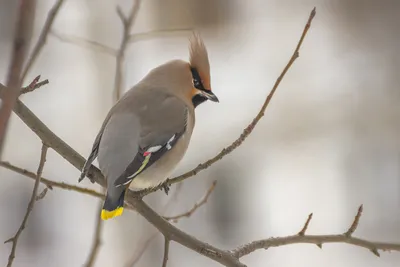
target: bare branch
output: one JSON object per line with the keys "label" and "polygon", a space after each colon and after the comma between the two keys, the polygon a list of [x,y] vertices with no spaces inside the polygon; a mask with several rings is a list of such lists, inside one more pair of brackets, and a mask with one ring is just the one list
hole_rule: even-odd
{"label": "bare branch", "polygon": [[89,254],[89,255],[86,265],[85,263],[85,267],[90,267],[94,266],[95,261],[99,251],[99,249],[101,245],[101,235],[103,228],[103,222],[101,219],[101,212],[103,203],[101,201],[98,209],[99,211],[96,215],[96,223],[95,232],[93,240],[92,248]]}
{"label": "bare branch", "polygon": [[60,41],[66,43],[77,45],[81,47],[86,48],[91,50],[109,55],[114,57],[118,54],[117,53],[116,49],[114,49],[98,42],[84,38],[76,36],[72,36],[64,35],[53,30],[50,32],[50,36],[51,35]]}
{"label": "bare branch", "polygon": [[44,25],[42,29],[38,40],[33,50],[22,74],[21,79],[23,81],[32,66],[33,65],[45,44],[47,40],[47,37],[55,19],[64,1],[65,0],[57,0],[53,6],[48,13],[48,15]]}
{"label": "bare branch", "polygon": [[[293,244],[314,244],[321,248],[323,243],[344,243],[368,249],[375,255],[379,257],[380,256],[378,250],[387,251],[400,251],[400,244],[386,243],[369,241],[364,239],[352,237],[352,234],[357,227],[353,221],[352,227],[344,234],[338,235],[305,235],[305,229],[312,217],[311,213],[301,232],[295,235],[284,237],[272,238],[255,241],[244,245],[236,249],[230,251],[235,257],[240,258],[253,252],[259,249],[265,249]],[[361,205],[354,221],[359,221],[362,211],[362,207]],[[353,228],[352,232],[349,230]]]}
{"label": "bare branch", "polygon": [[310,213],[303,227],[299,233],[297,234],[300,236],[304,236],[308,228],[308,227],[313,215],[313,213]]}
{"label": "bare branch", "polygon": [[160,37],[174,35],[182,35],[186,36],[189,33],[193,31],[193,29],[189,28],[184,28],[180,29],[172,29],[154,30],[146,32],[140,33],[131,34],[129,37],[129,43],[133,43],[146,40],[152,39],[156,37]]}
{"label": "bare branch", "polygon": [[202,206],[207,203],[209,197],[214,190],[217,183],[217,181],[214,181],[208,190],[207,190],[205,195],[189,210],[183,213],[177,215],[171,216],[165,216],[164,219],[169,220],[176,222],[180,219],[184,217],[190,217],[196,210]]}
{"label": "bare branch", "polygon": [[39,82],[40,78],[40,75],[38,75],[28,86],[24,87],[20,90],[20,94],[25,94],[33,91],[43,86],[48,84],[49,83],[48,79],[47,79],[43,81]]}
{"label": "bare branch", "polygon": [[239,258],[249,254],[259,249],[266,249],[272,247],[276,247],[293,244],[313,244],[318,245],[326,243],[345,243],[364,248],[368,249],[378,256],[376,253],[378,249],[385,251],[400,251],[400,244],[396,244],[376,242],[368,241],[363,239],[351,237],[347,237],[343,235],[306,235],[302,236],[296,235],[292,235],[292,236],[273,238],[255,241],[250,243],[231,251],[235,256],[235,257]]}
{"label": "bare branch", "polygon": [[17,99],[18,98],[22,82],[21,74],[27,51],[28,51],[31,38],[34,21],[36,4],[36,0],[20,0],[18,6],[18,12],[16,25],[16,29],[14,37],[11,56],[11,60],[9,66],[6,85],[7,90],[3,90],[1,95],[0,116],[0,157],[2,150],[3,144],[5,137],[8,121]]}
{"label": "bare branch", "polygon": [[13,263],[14,258],[15,258],[17,242],[23,230],[25,229],[29,216],[33,209],[36,201],[37,192],[39,187],[41,177],[46,159],[47,152],[48,148],[49,147],[44,144],[43,143],[42,147],[39,166],[37,172],[37,176],[32,193],[30,201],[28,205],[27,210],[20,227],[16,233],[15,236],[4,242],[6,243],[8,242],[12,242],[12,247],[10,255],[9,255],[7,267],[11,267]]}
{"label": "bare branch", "polygon": [[349,237],[354,233],[358,226],[360,218],[361,218],[362,213],[363,209],[363,205],[360,205],[360,206],[356,215],[352,223],[352,224],[348,230],[344,235],[348,237]]}
{"label": "bare branch", "polygon": [[[73,185],[68,184],[63,182],[56,182],[45,178],[41,178],[40,182],[46,185],[48,189],[53,189],[53,187],[62,189],[67,190],[74,191],[80,193],[85,194],[104,199],[104,194],[98,192],[94,190]],[[0,161],[0,166],[30,178],[36,180],[36,174],[25,169],[20,168],[13,165],[8,162]]]}
{"label": "bare branch", "polygon": [[117,6],[116,9],[117,14],[120,19],[122,24],[125,25],[127,24],[127,19],[124,14],[120,6]]}
{"label": "bare branch", "polygon": [[[179,176],[167,180],[167,184],[169,185],[180,182],[195,175],[200,172],[208,168],[218,161],[220,160],[240,146],[247,138],[252,132],[258,123],[264,115],[265,111],[269,104],[275,92],[288,71],[293,64],[295,60],[299,57],[299,51],[306,35],[310,27],[312,21],[316,13],[315,7],[310,14],[309,18],[294,52],[289,61],[278,78],[257,115],[248,126],[244,129],[242,133],[232,144],[225,148],[215,156],[205,162],[200,164],[195,168]],[[141,196],[143,196],[160,189],[165,185],[161,184],[160,186],[149,189],[145,189],[137,193]]]}
{"label": "bare branch", "polygon": [[121,42],[117,53],[116,62],[115,78],[114,85],[114,97],[115,101],[119,100],[122,90],[123,72],[123,68],[125,53],[129,40],[130,36],[131,29],[137,16],[142,0],[133,0],[133,4],[128,16],[129,17],[125,17],[119,7],[117,7],[117,13],[122,21],[123,27],[123,34]]}
{"label": "bare branch", "polygon": [[164,253],[162,267],[166,267],[167,265],[169,250],[170,241],[166,238],[165,237],[164,248]]}

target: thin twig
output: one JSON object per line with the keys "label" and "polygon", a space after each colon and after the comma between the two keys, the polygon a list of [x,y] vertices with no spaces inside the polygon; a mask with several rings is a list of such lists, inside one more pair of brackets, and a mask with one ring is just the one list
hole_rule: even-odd
{"label": "thin twig", "polygon": [[116,62],[115,78],[114,85],[114,99],[115,101],[119,100],[122,92],[123,70],[123,66],[124,62],[125,52],[129,41],[131,29],[138,14],[142,0],[133,0],[133,4],[128,16],[129,17],[125,17],[119,7],[117,7],[117,13],[120,18],[123,25],[123,34],[121,42],[117,53]]}
{"label": "thin twig", "polygon": [[156,37],[169,36],[172,34],[177,35],[175,34],[180,34],[185,35],[193,31],[193,29],[189,28],[184,28],[182,29],[169,29],[157,30],[153,30],[146,32],[131,34],[129,37],[129,43],[133,43],[146,40],[152,39]]}
{"label": "thin twig", "polygon": [[[309,18],[294,52],[289,61],[278,78],[257,115],[247,127],[243,131],[241,135],[233,142],[229,146],[225,148],[215,156],[205,162],[200,164],[195,168],[181,175],[167,180],[168,185],[180,182],[195,175],[200,172],[208,168],[218,161],[225,157],[241,145],[247,138],[251,134],[255,127],[264,115],[265,112],[275,92],[288,71],[295,61],[299,56],[299,52],[300,48],[309,29],[312,21],[316,13],[315,7],[310,14]],[[161,185],[150,189],[146,189],[138,192],[137,195],[143,196],[160,189],[165,185],[161,183]]]}
{"label": "thin twig", "polygon": [[40,88],[41,87],[48,84],[49,83],[48,79],[47,79],[43,81],[39,82],[40,76],[39,74],[31,83],[31,84],[25,87],[24,87],[20,90],[20,94],[25,94],[33,91]]}
{"label": "thin twig", "polygon": [[164,253],[162,267],[166,267],[167,265],[168,258],[169,252],[170,240],[165,237],[164,248]]}
{"label": "thin twig", "polygon": [[3,91],[1,95],[0,116],[0,158],[2,153],[2,149],[4,141],[9,118],[19,95],[22,82],[21,75],[22,70],[25,59],[30,43],[34,21],[36,5],[36,0],[20,0],[18,6],[18,14],[16,24],[16,29],[12,46],[11,59],[9,66],[6,85],[7,89]]}
{"label": "thin twig", "polygon": [[[104,199],[104,194],[98,192],[94,190],[73,185],[62,182],[56,182],[45,178],[41,178],[40,182],[46,185],[49,189],[58,188],[66,190],[74,191],[80,193],[85,194]],[[36,174],[25,169],[15,166],[8,162],[2,161],[0,161],[0,166],[30,178],[36,180]]]}
{"label": "thin twig", "polygon": [[357,228],[359,224],[359,221],[361,217],[363,210],[363,205],[360,205],[360,206],[356,215],[349,229],[348,230],[345,234],[348,238],[349,237],[354,233]]}
{"label": "thin twig", "polygon": [[61,34],[53,30],[49,33],[61,42],[73,44],[85,48],[102,53],[113,56],[117,56],[117,52],[116,49],[114,49],[98,42],[84,38],[76,36],[73,36]]}
{"label": "thin twig", "polygon": [[41,32],[37,42],[33,50],[22,74],[21,79],[23,81],[38,56],[39,55],[47,40],[47,37],[55,19],[64,1],[65,0],[57,0],[53,6],[48,13],[47,18]]}
{"label": "thin twig", "polygon": [[313,213],[310,213],[303,227],[298,234],[298,235],[303,236],[304,236],[308,228],[308,227],[313,215]]}
{"label": "thin twig", "polygon": [[204,196],[197,202],[195,204],[191,209],[183,213],[172,216],[165,216],[164,219],[176,222],[180,219],[184,217],[190,217],[196,210],[202,206],[207,203],[208,199],[214,190],[217,183],[217,181],[214,181],[210,187],[206,192]]}
{"label": "thin twig", "polygon": [[101,235],[103,228],[103,222],[101,219],[101,212],[103,204],[101,200],[98,210],[100,212],[96,213],[96,225],[95,230],[92,247],[88,257],[87,264],[86,262],[85,267],[90,267],[94,266],[95,261],[97,257],[101,244]]}
{"label": "thin twig", "polygon": [[33,209],[36,201],[37,192],[39,187],[41,177],[46,159],[47,152],[48,148],[49,147],[44,144],[42,146],[39,166],[37,172],[37,176],[32,193],[30,201],[28,205],[26,213],[20,226],[14,237],[13,237],[9,239],[4,243],[12,242],[12,247],[10,255],[9,255],[7,267],[11,267],[16,254],[16,248],[18,240],[23,230],[25,229],[29,216]]}

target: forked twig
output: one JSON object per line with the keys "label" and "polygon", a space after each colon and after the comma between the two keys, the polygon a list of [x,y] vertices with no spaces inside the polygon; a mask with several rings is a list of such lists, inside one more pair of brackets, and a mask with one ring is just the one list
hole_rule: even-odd
{"label": "forked twig", "polygon": [[37,176],[32,193],[30,201],[28,205],[27,210],[24,217],[22,222],[14,237],[11,238],[5,241],[5,243],[12,242],[12,248],[9,256],[8,261],[7,267],[11,267],[13,263],[16,253],[16,249],[18,240],[22,232],[25,228],[29,217],[34,207],[36,201],[37,193],[39,186],[41,177],[46,159],[46,158],[48,147],[47,145],[43,144],[42,147],[39,165],[37,172]]}

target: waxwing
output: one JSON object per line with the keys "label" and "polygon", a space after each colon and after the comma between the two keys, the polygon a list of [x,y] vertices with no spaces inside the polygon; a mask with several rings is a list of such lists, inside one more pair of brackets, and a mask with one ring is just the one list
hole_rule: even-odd
{"label": "waxwing", "polygon": [[188,147],[195,123],[195,108],[200,104],[208,100],[219,102],[211,90],[210,69],[207,50],[199,34],[193,34],[189,41],[190,61],[172,60],[151,70],[141,81],[123,95],[119,101],[109,111],[94,142],[91,153],[83,167],[79,182],[85,177],[93,161],[97,158],[99,163],[99,167],[107,181],[107,192],[101,215],[101,219],[106,220],[121,215],[123,211],[124,198],[126,189],[139,190],[157,186],[166,180],[183,157]]}

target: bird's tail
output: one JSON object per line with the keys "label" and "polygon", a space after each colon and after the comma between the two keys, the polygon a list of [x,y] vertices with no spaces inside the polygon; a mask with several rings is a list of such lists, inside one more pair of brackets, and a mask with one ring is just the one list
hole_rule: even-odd
{"label": "bird's tail", "polygon": [[117,201],[112,201],[110,197],[107,195],[101,212],[101,218],[102,220],[106,220],[122,215],[124,202],[125,190],[124,190]]}

